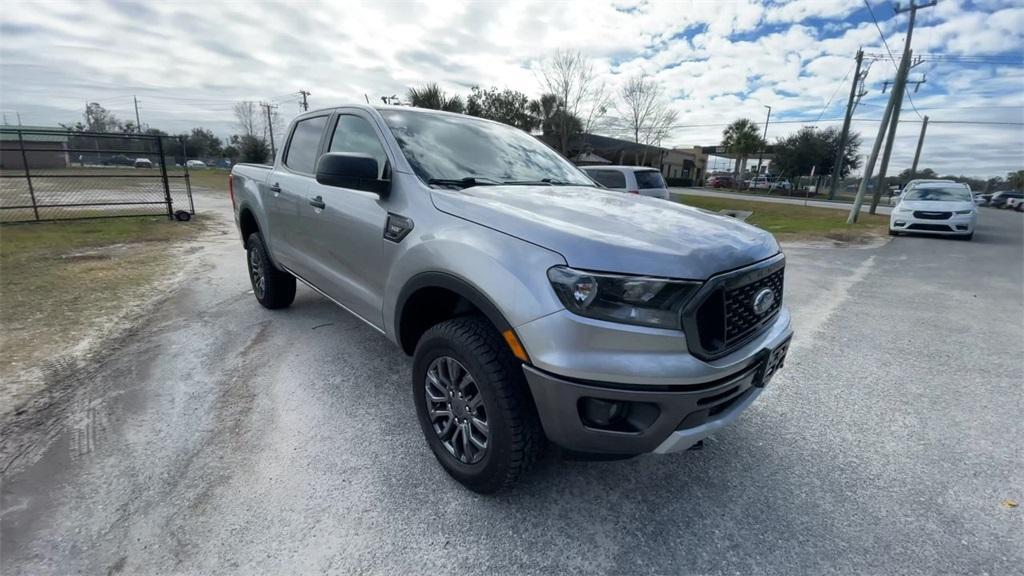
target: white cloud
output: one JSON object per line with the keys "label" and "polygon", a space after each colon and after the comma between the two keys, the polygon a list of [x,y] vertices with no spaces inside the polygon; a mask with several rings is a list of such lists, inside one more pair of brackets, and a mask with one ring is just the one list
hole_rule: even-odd
{"label": "white cloud", "polygon": [[[538,62],[559,48],[577,49],[590,57],[611,87],[641,68],[655,75],[679,112],[680,126],[670,139],[676,145],[717,143],[722,127],[706,126],[745,116],[761,121],[767,104],[774,108],[769,137],[781,136],[800,127],[786,120],[840,117],[847,93],[855,50],[884,53],[878,32],[861,3],[851,0],[797,0],[762,3],[751,0],[664,2],[622,0],[610,2],[457,3],[453,2],[389,3],[325,2],[296,5],[275,3],[6,3],[0,18],[0,109],[20,112],[27,123],[42,124],[75,121],[85,101],[99,101],[122,117],[132,117],[131,97],[138,94],[144,122],[173,132],[204,124],[225,136],[231,130],[231,102],[244,99],[277,101],[286,117],[298,112],[294,91],[309,88],[314,107],[404,93],[411,86],[435,80],[448,90],[465,93],[471,85],[512,87],[536,96],[540,88],[534,71]],[[1020,59],[1024,49],[1024,9],[1015,0],[947,0],[920,12],[914,51]],[[991,63],[930,62],[914,71],[929,79],[914,100],[920,109],[933,109],[932,119],[983,118],[995,121],[1022,121],[1024,85],[1020,66],[999,67]],[[925,157],[939,172],[996,173],[1019,168],[1022,146],[1020,127],[937,124],[929,133]],[[893,76],[893,65],[882,60],[873,65],[860,118],[878,117],[885,102],[880,82]],[[890,48],[901,49],[907,15],[893,15],[889,2],[871,1]],[[917,133],[916,123],[900,127],[893,167],[898,169]],[[962,143],[986,142],[965,166],[963,150],[946,141],[959,133]],[[873,137],[873,123],[857,123],[868,148]],[[909,108],[902,118],[915,121],[917,115]]]}

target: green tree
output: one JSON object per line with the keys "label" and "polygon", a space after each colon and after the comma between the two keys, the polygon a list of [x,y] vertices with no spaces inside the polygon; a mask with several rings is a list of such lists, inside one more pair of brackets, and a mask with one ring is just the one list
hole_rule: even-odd
{"label": "green tree", "polygon": [[901,186],[914,179],[937,179],[938,175],[935,171],[929,168],[925,168],[915,172],[912,171],[910,167],[897,174],[897,179]]}
{"label": "green tree", "polygon": [[195,158],[208,158],[221,156],[222,152],[222,141],[209,130],[201,128],[193,128],[190,134],[182,136],[186,139],[187,152],[189,156]]}
{"label": "green tree", "polygon": [[499,90],[495,88],[482,89],[474,85],[466,103],[466,113],[472,115],[504,123],[529,132],[537,127],[539,123],[537,119],[530,111],[530,100],[526,94],[510,89]]}
{"label": "green tree", "polygon": [[548,93],[542,95],[539,99],[533,100],[528,105],[529,112],[534,119],[535,126],[539,126],[544,136],[551,138],[560,143],[562,139],[560,135],[563,125],[568,131],[566,141],[573,136],[582,132],[584,128],[583,123],[579,118],[567,112],[556,95]]}
{"label": "green tree", "polygon": [[[831,176],[839,147],[840,131],[834,128],[819,129],[815,127],[803,127],[796,133],[786,137],[777,139],[773,152],[772,168],[776,173],[792,177],[807,176],[813,171],[820,181],[822,177]],[[840,167],[840,178],[844,177],[859,166],[860,135],[855,132],[849,134]]]}
{"label": "green tree", "polygon": [[239,161],[253,163],[266,163],[271,153],[267,142],[253,135],[244,135],[237,139],[237,146],[239,154]]}
{"label": "green tree", "polygon": [[723,131],[722,145],[729,153],[735,155],[739,159],[734,174],[735,179],[739,181],[741,175],[746,169],[746,164],[749,157],[760,150],[764,144],[758,125],[749,119],[742,118],[734,121]]}
{"label": "green tree", "polygon": [[1006,181],[1013,189],[1018,190],[1024,190],[1024,170],[1017,170],[1017,171],[1008,173],[1006,177]]}
{"label": "green tree", "polygon": [[457,95],[448,96],[436,83],[430,83],[418,88],[410,88],[407,93],[407,97],[411,106],[460,113],[465,112],[465,106],[461,97]]}

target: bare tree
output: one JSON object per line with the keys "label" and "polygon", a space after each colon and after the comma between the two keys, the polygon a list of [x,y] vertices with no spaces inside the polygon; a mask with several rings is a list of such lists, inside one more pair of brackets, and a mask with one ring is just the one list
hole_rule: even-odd
{"label": "bare tree", "polygon": [[261,126],[266,124],[261,118],[260,111],[255,102],[249,101],[241,101],[234,104],[233,109],[236,121],[235,123],[236,127],[242,136],[256,136]]}
{"label": "bare tree", "polygon": [[661,107],[659,102],[661,90],[658,84],[643,71],[630,77],[622,87],[619,94],[620,100],[615,106],[617,112],[622,116],[635,143],[641,143],[641,132],[646,133]]}
{"label": "bare tree", "polygon": [[663,96],[663,90],[660,84],[644,71],[629,77],[619,92],[619,101],[615,106],[624,123],[624,128],[635,143],[645,145],[642,162],[646,162],[647,152],[646,146],[659,146],[671,130],[677,119],[678,115],[669,105]]}
{"label": "bare tree", "polygon": [[593,64],[579,52],[560,50],[542,64],[539,78],[546,92],[555,95],[564,112],[557,116],[559,143],[559,150],[564,156],[568,151],[571,118],[578,119],[584,132],[589,131],[597,120],[606,112],[609,96],[604,84],[598,81],[593,69]]}

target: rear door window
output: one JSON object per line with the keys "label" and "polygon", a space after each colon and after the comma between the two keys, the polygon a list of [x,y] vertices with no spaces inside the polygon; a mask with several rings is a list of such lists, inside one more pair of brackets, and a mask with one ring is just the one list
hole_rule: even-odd
{"label": "rear door window", "polygon": [[327,120],[327,116],[319,116],[297,122],[292,135],[285,155],[284,164],[293,171],[310,175],[314,174],[316,162],[319,156],[319,147],[322,134]]}
{"label": "rear door window", "polygon": [[646,171],[637,171],[634,173],[639,189],[655,189],[666,188],[666,184],[660,172],[650,170]]}
{"label": "rear door window", "polygon": [[614,189],[623,189],[627,188],[625,176],[622,172],[614,170],[587,170],[586,173],[594,180],[607,188]]}

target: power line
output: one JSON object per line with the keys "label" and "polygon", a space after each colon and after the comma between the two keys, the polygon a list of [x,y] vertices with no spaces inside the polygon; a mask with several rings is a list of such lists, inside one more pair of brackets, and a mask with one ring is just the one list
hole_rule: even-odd
{"label": "power line", "polygon": [[896,60],[891,51],[889,47],[885,38],[884,34],[881,29],[871,6],[868,0],[863,0],[865,5],[868,9],[875,26],[885,47],[894,66],[896,66]]}
{"label": "power line", "polygon": [[823,108],[816,121],[820,121],[821,118],[827,110],[839,90],[843,85],[846,81],[856,64],[851,67],[837,85],[835,89]]}

